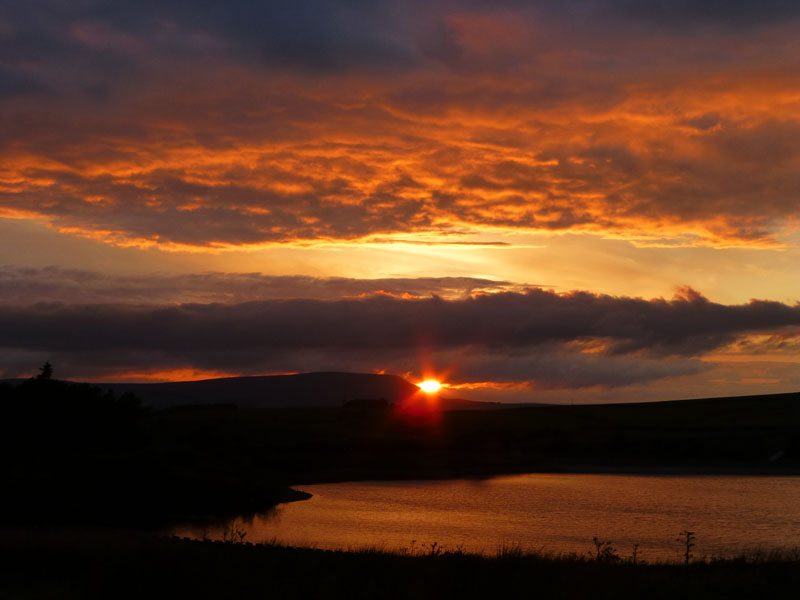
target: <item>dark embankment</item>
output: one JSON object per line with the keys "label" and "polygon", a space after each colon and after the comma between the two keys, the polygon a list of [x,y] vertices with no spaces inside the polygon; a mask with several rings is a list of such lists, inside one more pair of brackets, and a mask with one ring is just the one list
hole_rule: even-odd
{"label": "dark embankment", "polygon": [[178,520],[259,510],[274,503],[309,497],[288,488],[278,475],[251,461],[242,448],[223,443],[205,453],[195,450],[204,446],[202,427],[193,430],[191,424],[175,424],[174,432],[159,430],[151,413],[141,407],[137,397],[127,394],[119,396],[85,384],[74,384],[48,379],[32,379],[17,385],[0,385],[0,466],[3,476],[3,492],[0,496],[0,525],[69,525],[108,524],[143,526],[160,526]]}
{"label": "dark embankment", "polygon": [[597,561],[584,557],[549,558],[512,552],[494,559],[455,553],[407,556],[370,552],[333,552],[309,549],[189,541],[110,532],[80,532],[69,536],[38,533],[0,537],[0,597],[7,598],[187,598],[364,598],[403,599],[490,598],[597,598],[630,599],[793,598],[800,583],[800,563],[790,560],[751,562],[743,559],[684,565],[634,565],[627,561]]}

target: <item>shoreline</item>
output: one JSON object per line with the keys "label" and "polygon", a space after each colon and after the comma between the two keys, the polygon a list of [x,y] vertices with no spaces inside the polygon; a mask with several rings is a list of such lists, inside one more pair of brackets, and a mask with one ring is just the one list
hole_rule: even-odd
{"label": "shoreline", "polygon": [[375,481],[388,482],[450,480],[460,479],[477,480],[516,475],[553,474],[597,474],[651,476],[668,475],[699,476],[732,476],[773,477],[780,476],[793,477],[800,476],[800,465],[784,466],[772,465],[768,466],[743,464],[733,465],[626,465],[571,463],[563,463],[547,467],[496,469],[481,471],[459,472],[449,469],[397,472],[389,473],[377,471],[357,472],[324,478],[310,477],[292,481],[289,485],[293,490],[296,486]]}
{"label": "shoreline", "polygon": [[264,514],[282,505],[311,499],[315,495],[303,489],[303,486],[311,486],[356,483],[400,483],[469,480],[485,480],[503,477],[526,475],[622,475],[646,477],[671,476],[702,477],[800,477],[800,467],[773,467],[769,469],[754,465],[700,465],[696,466],[676,465],[647,466],[641,465],[612,465],[562,464],[551,468],[493,470],[489,472],[456,473],[451,470],[395,473],[364,472],[348,476],[298,481],[287,484],[286,495],[278,499],[273,498],[271,503],[258,510],[227,511],[218,514],[186,515],[172,522],[169,529],[187,525],[196,526],[225,523],[233,519]]}

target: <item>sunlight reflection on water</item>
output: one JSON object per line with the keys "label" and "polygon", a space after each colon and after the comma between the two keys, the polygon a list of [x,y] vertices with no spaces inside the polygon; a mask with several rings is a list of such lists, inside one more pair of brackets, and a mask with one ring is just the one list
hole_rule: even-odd
{"label": "sunlight reflection on water", "polygon": [[[442,547],[494,554],[502,544],[516,543],[525,548],[556,553],[573,552],[584,554],[592,548],[592,536],[611,541],[621,556],[629,557],[634,543],[639,543],[641,559],[679,560],[680,549],[676,539],[684,528],[697,533],[696,557],[731,555],[743,550],[800,547],[800,478],[768,476],[670,476],[558,474],[529,474],[478,480],[363,482],[302,486],[303,490],[315,494],[310,500],[283,504],[269,514],[236,520],[236,526],[247,531],[247,542],[276,540],[281,543],[326,548],[350,548],[377,547],[394,550],[438,543]],[[173,529],[175,535],[201,538],[204,532],[201,528],[186,526]],[[218,540],[230,524],[205,530],[207,536]]]}

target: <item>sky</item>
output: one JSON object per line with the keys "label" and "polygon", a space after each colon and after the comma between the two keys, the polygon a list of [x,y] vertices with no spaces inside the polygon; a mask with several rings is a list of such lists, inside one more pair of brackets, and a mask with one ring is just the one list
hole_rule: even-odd
{"label": "sky", "polygon": [[800,89],[800,4],[784,0],[740,1],[527,0],[342,0],[194,2],[190,1],[0,0],[0,377],[26,377],[49,359],[58,377],[91,381],[155,381],[326,370],[397,373],[410,379],[441,378],[451,396],[485,400],[543,402],[617,402],[796,391],[800,388]]}

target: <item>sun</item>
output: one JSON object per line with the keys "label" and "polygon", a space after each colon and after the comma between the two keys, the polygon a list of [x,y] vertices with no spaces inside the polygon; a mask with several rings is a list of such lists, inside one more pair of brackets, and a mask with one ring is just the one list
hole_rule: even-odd
{"label": "sun", "polygon": [[426,380],[421,383],[417,384],[422,390],[422,391],[426,393],[434,393],[438,391],[441,387],[441,383],[435,380]]}

